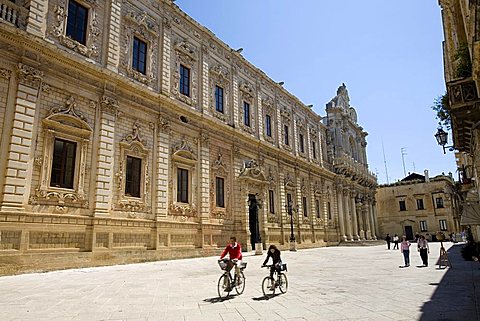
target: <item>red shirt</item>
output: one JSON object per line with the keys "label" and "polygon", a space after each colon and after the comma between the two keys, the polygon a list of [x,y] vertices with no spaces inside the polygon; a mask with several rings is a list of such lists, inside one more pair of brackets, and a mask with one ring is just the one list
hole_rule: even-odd
{"label": "red shirt", "polygon": [[239,243],[235,243],[233,246],[230,244],[225,248],[220,257],[220,259],[221,259],[227,255],[227,253],[229,254],[229,258],[231,259],[235,259],[242,260],[242,255],[241,246]]}

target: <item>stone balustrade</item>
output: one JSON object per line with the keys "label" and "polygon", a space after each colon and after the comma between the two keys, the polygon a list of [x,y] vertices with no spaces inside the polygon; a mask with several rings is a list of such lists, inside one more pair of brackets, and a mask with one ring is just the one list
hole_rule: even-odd
{"label": "stone balustrade", "polygon": [[5,22],[22,29],[25,29],[26,23],[26,19],[28,16],[28,9],[18,5],[8,0],[0,0],[0,22]]}

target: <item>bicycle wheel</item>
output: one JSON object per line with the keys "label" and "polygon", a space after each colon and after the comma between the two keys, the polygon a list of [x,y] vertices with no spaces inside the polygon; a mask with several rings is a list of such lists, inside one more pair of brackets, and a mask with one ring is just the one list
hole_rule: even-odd
{"label": "bicycle wheel", "polygon": [[268,276],[264,278],[262,284],[262,289],[264,296],[268,298],[274,295],[275,291],[274,280]]}
{"label": "bicycle wheel", "polygon": [[228,297],[229,294],[231,290],[230,283],[230,276],[226,273],[224,273],[219,279],[217,288],[219,297],[223,299],[224,298]]}
{"label": "bicycle wheel", "polygon": [[240,272],[240,273],[236,282],[235,291],[236,289],[237,294],[239,294],[239,295],[243,293],[245,288],[245,277],[243,272]]}
{"label": "bicycle wheel", "polygon": [[282,293],[286,293],[288,289],[288,280],[286,275],[282,273],[280,273],[278,277],[279,288]]}

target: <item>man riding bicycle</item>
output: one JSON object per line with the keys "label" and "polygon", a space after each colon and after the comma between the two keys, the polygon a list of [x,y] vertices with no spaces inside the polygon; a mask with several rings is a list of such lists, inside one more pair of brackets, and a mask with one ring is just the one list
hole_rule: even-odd
{"label": "man riding bicycle", "polygon": [[236,237],[232,236],[229,241],[229,243],[221,254],[220,259],[221,261],[228,253],[229,259],[230,260],[226,261],[227,265],[227,271],[230,272],[230,271],[234,266],[235,268],[235,275],[234,280],[232,286],[235,286],[235,284],[240,274],[239,263],[240,262],[237,262],[242,260],[242,253],[241,246],[240,244],[236,242]]}

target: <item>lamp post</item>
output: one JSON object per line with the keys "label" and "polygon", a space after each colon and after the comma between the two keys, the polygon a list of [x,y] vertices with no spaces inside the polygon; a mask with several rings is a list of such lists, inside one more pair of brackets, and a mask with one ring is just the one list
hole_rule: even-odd
{"label": "lamp post", "polygon": [[443,130],[442,127],[439,127],[436,134],[434,135],[439,145],[442,146],[444,154],[446,154],[446,148],[450,149],[449,150],[449,151],[453,151],[454,150],[454,146],[444,146],[447,144],[448,140],[448,133]]}
{"label": "lamp post", "polygon": [[292,200],[290,199],[288,199],[286,207],[287,207],[287,211],[290,216],[290,227],[291,231],[290,240],[290,251],[296,251],[296,240],[294,235],[293,226],[293,213],[296,212],[296,208],[293,204]]}

